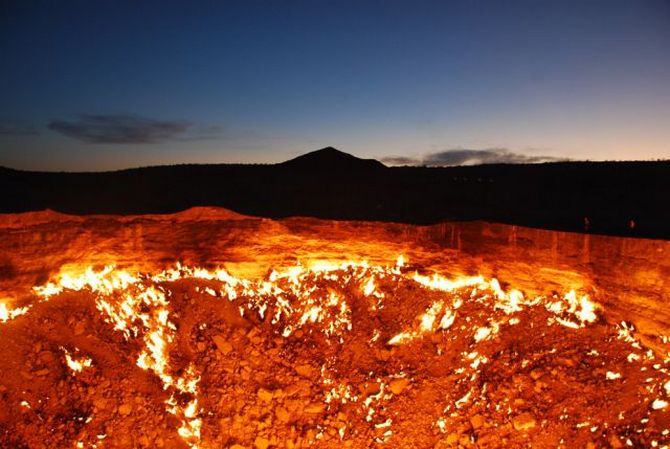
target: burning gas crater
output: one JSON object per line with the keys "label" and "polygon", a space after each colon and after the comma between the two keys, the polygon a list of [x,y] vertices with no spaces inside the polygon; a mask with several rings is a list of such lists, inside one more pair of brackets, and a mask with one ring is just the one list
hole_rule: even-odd
{"label": "burning gas crater", "polygon": [[[34,287],[34,302],[14,310],[0,303],[0,318],[6,328],[22,325],[29,330],[59,311],[56,301],[70,301],[63,314],[74,313],[72,337],[66,344],[39,342],[40,358],[56,360],[47,368],[34,367],[28,378],[53,383],[53,397],[38,397],[28,388],[3,393],[7,407],[21,411],[0,436],[3,447],[105,448],[126,447],[256,448],[281,447],[514,447],[668,447],[670,435],[668,360],[660,360],[635,339],[631,325],[610,326],[601,319],[598,306],[586,296],[572,292],[528,299],[518,290],[503,290],[497,280],[472,277],[448,279],[437,274],[425,275],[405,266],[402,256],[393,266],[371,266],[366,263],[316,264],[275,271],[258,281],[236,278],[223,269],[213,271],[179,265],[155,274],[129,272],[109,266],[99,271],[89,268],[82,273],[64,273],[45,285]],[[134,400],[115,393],[114,385],[126,377],[154,385]],[[98,352],[107,351],[129,362],[121,368],[76,345],[87,338],[100,343]],[[77,398],[62,398],[73,390]],[[89,326],[77,328],[82,318]]]}

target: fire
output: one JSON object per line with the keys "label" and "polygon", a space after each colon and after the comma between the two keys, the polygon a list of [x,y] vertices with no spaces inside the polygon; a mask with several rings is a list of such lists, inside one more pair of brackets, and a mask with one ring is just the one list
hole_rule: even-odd
{"label": "fire", "polygon": [[29,307],[16,308],[12,309],[8,308],[6,302],[0,302],[0,322],[6,322],[14,319],[19,316],[23,315],[27,313],[29,309]]}
{"label": "fire", "polygon": [[[445,391],[439,409],[443,412],[431,422],[441,433],[448,433],[460,411],[487,407],[488,383],[493,374],[482,374],[502,353],[491,353],[491,344],[505,332],[529,319],[527,312],[532,311],[541,316],[548,329],[556,323],[566,327],[565,332],[579,331],[598,323],[600,307],[585,294],[570,290],[561,295],[527,298],[519,289],[503,289],[499,281],[478,276],[445,277],[437,273],[420,273],[409,269],[402,254],[393,265],[384,266],[352,261],[341,262],[319,261],[273,271],[263,279],[252,280],[235,277],[223,268],[212,270],[178,264],[157,273],[130,272],[110,265],[100,270],[87,267],[80,272],[64,272],[44,285],[34,287],[33,292],[40,301],[51,301],[68,292],[84,291],[93,295],[96,309],[104,321],[127,342],[138,347],[134,363],[157,379],[165,394],[164,411],[178,420],[177,435],[191,448],[211,447],[203,442],[205,423],[212,412],[207,407],[209,398],[202,390],[208,375],[192,356],[177,356],[180,311],[174,304],[173,287],[181,282],[192,281],[199,296],[213,302],[226,302],[234,306],[240,316],[271,333],[278,348],[295,335],[321,335],[332,353],[320,360],[320,366],[299,368],[299,374],[316,382],[324,389],[323,397],[312,397],[307,412],[316,416],[346,405],[354,407],[374,434],[374,441],[381,444],[393,441],[400,416],[389,413],[389,404],[413,388],[418,379],[403,364],[389,365],[389,373],[367,372],[359,385],[343,380],[337,364],[337,351],[359,330],[354,305],[359,299],[371,317],[364,344],[381,348],[383,354],[424,343],[439,356],[450,348],[450,343],[463,336],[461,353],[451,362],[450,375],[457,380],[453,390]],[[420,294],[423,306],[416,313],[386,329],[382,324],[396,318],[386,310],[396,300],[394,289],[401,285]],[[641,363],[651,360],[632,335],[632,328],[625,323],[615,330],[619,340],[633,348],[627,363]],[[74,376],[97,362],[76,349],[61,348],[68,368]],[[342,441],[353,434],[346,416],[334,424],[332,433]],[[9,309],[3,301],[0,305],[0,320],[4,322],[28,313],[31,308]],[[670,380],[664,379],[662,384],[649,382],[649,393],[670,395]],[[605,370],[601,378],[614,383],[627,379],[627,373]],[[303,440],[307,445],[325,438],[325,429],[318,427]],[[669,402],[657,397],[647,406],[652,410],[664,410]],[[209,328],[207,321],[189,326],[190,332],[205,334]],[[233,347],[222,338],[214,342],[222,353],[232,353]],[[262,401],[272,401],[283,394],[269,391],[258,393]],[[497,403],[498,410],[511,415],[513,403]],[[526,429],[536,424],[526,416],[517,426]],[[532,361],[522,360],[519,365],[525,368]],[[288,412],[282,411],[277,414],[281,419]],[[596,351],[587,355],[594,357],[601,355]]]}
{"label": "fire", "polygon": [[69,351],[65,348],[61,348],[64,353],[67,365],[74,374],[76,374],[83,371],[84,368],[89,368],[92,364],[92,359],[85,357],[73,357]]}

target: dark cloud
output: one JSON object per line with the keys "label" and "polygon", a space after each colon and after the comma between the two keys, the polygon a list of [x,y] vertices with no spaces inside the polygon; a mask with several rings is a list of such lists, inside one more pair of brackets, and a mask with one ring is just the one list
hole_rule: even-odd
{"label": "dark cloud", "polygon": [[427,154],[423,157],[416,158],[406,157],[389,157],[382,159],[382,162],[392,165],[414,165],[437,166],[454,166],[503,163],[516,164],[524,164],[561,161],[567,159],[548,156],[539,156],[516,153],[503,148],[480,149],[479,150],[469,149],[451,149]]}
{"label": "dark cloud", "polygon": [[13,136],[19,136],[34,135],[38,134],[37,130],[33,126],[21,123],[10,121],[0,121],[0,135]]}
{"label": "dark cloud", "polygon": [[133,115],[106,115],[83,115],[75,120],[54,120],[48,124],[48,128],[71,138],[90,143],[113,144],[148,144],[183,138],[185,134],[192,126],[191,122],[174,120],[168,121],[157,120]]}

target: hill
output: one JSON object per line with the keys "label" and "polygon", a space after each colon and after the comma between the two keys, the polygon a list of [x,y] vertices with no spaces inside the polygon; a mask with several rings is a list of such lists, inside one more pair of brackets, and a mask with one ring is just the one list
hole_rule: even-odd
{"label": "hill", "polygon": [[670,239],[670,210],[665,206],[670,195],[670,162],[567,162],[525,165],[502,164],[443,168],[409,167],[387,167],[377,161],[360,159],[329,147],[279,164],[269,165],[251,165],[233,164],[164,166],[95,173],[57,173],[0,169],[0,212],[9,213],[49,209],[66,214],[141,214],[172,213],[198,206],[219,206],[242,214],[276,218],[291,216],[310,216],[328,219],[388,221],[421,224],[450,220],[482,220],[550,229]]}
{"label": "hill", "polygon": [[281,167],[301,171],[340,171],[363,172],[370,170],[378,170],[387,168],[383,163],[373,159],[362,159],[336,149],[332,147],[327,147],[322,149],[311,152],[279,164]]}

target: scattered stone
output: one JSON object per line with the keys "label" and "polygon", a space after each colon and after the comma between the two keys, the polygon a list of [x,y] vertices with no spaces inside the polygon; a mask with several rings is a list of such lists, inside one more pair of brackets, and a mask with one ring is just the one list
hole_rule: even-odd
{"label": "scattered stone", "polygon": [[290,414],[286,408],[282,407],[277,407],[275,411],[275,415],[278,420],[284,422],[288,422],[290,419]]}
{"label": "scattered stone", "polygon": [[514,427],[518,431],[526,431],[531,429],[535,427],[536,423],[535,419],[532,414],[528,413],[523,413],[513,418],[512,422]]}
{"label": "scattered stone", "polygon": [[322,413],[325,409],[325,408],[324,404],[320,403],[312,403],[305,407],[304,412],[310,414],[317,414]]}
{"label": "scattered stone", "polygon": [[260,388],[257,393],[257,395],[261,401],[266,402],[271,402],[273,398],[273,394],[272,392],[262,388]]}
{"label": "scattered stone", "polygon": [[392,393],[397,395],[401,393],[408,386],[410,382],[409,379],[405,378],[394,379],[390,384],[389,387],[392,392]]}
{"label": "scattered stone", "polygon": [[93,400],[93,404],[97,409],[101,410],[105,409],[107,402],[107,400],[103,397],[97,397]]}
{"label": "scattered stone", "polygon": [[449,444],[453,444],[457,443],[460,439],[461,436],[460,433],[456,432],[451,432],[453,433],[448,434],[446,438],[446,443]]}
{"label": "scattered stone", "polygon": [[270,443],[271,442],[267,439],[259,436],[255,438],[254,444],[257,449],[266,449],[269,447]]}
{"label": "scattered stone", "polygon": [[310,379],[314,377],[315,377],[317,371],[310,365],[306,364],[302,364],[304,365],[295,365],[294,370],[301,376]]}
{"label": "scattered stone", "polygon": [[613,434],[611,434],[608,440],[609,443],[612,449],[620,449],[624,447],[624,445],[621,441],[619,437]]}
{"label": "scattered stone", "polygon": [[43,351],[39,354],[39,358],[42,362],[47,363],[53,362],[56,359],[51,351]]}
{"label": "scattered stone", "polygon": [[471,424],[473,429],[476,430],[480,428],[484,425],[485,421],[484,417],[482,415],[476,414],[478,415],[475,415],[470,418],[470,422]]}
{"label": "scattered stone", "polygon": [[220,335],[214,335],[213,340],[218,349],[223,355],[227,355],[231,352],[233,348],[231,344],[224,337]]}
{"label": "scattered stone", "polygon": [[125,403],[118,407],[118,413],[124,416],[125,416],[129,415],[132,411],[133,409],[132,405],[128,403]]}
{"label": "scattered stone", "polygon": [[84,334],[87,328],[87,322],[84,320],[80,321],[78,321],[74,328],[74,334],[77,336]]}
{"label": "scattered stone", "polygon": [[375,382],[367,382],[359,386],[359,389],[364,396],[372,396],[376,395],[381,392],[381,387],[379,383]]}

